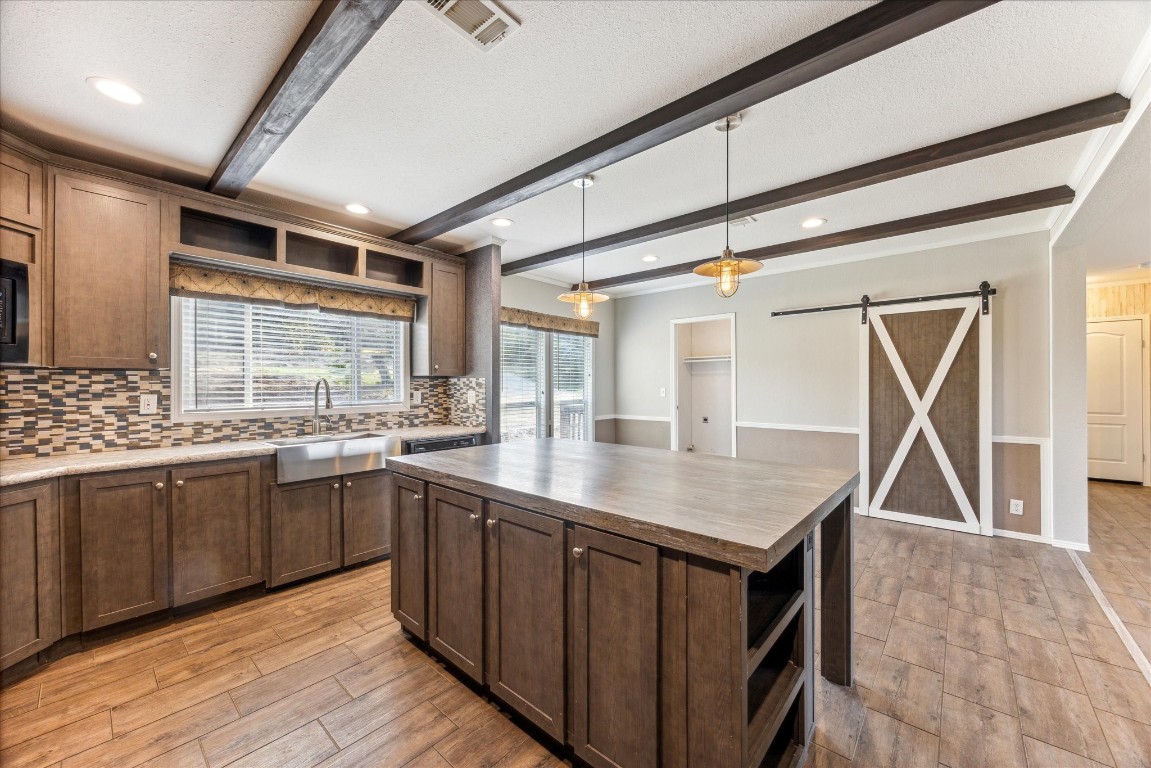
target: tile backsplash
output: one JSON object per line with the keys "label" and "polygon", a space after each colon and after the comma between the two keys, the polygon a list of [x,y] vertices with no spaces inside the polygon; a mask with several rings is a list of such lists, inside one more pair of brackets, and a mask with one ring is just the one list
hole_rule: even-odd
{"label": "tile backsplash", "polygon": [[[171,372],[142,370],[0,369],[0,459],[170,446],[247,439],[267,439],[304,434],[310,428],[309,417],[276,417],[194,422],[172,422]],[[481,378],[455,378],[447,379],[412,379],[410,392],[422,394],[422,404],[400,411],[332,415],[333,431],[379,430],[445,424],[481,427],[484,423],[485,380]],[[156,415],[142,416],[138,414],[140,394],[159,394],[159,409]]]}

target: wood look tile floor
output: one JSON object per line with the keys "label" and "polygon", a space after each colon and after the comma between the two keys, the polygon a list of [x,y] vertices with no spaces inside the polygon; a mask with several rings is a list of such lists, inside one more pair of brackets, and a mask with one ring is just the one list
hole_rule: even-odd
{"label": "wood look tile floor", "polygon": [[[438,664],[407,643],[389,611],[390,564],[379,563],[197,615],[86,648],[0,691],[0,766],[18,768],[109,766],[291,768],[318,766],[444,768],[558,766],[567,764]],[[819,682],[815,735],[808,766],[999,767],[1057,768],[1077,766],[1151,767],[1151,690],[1065,550],[1007,539],[990,539],[856,517],[856,689]],[[1151,634],[1148,597],[1151,574],[1151,490],[1092,483],[1091,553],[1082,559],[1143,647]]]}

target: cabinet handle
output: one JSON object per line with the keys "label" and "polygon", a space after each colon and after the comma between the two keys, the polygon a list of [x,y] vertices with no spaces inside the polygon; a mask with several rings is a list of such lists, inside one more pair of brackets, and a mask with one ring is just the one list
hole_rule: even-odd
{"label": "cabinet handle", "polygon": [[471,522],[475,522],[479,519],[479,515],[475,513],[469,514],[469,518]]}
{"label": "cabinet handle", "polygon": [[156,490],[163,490],[164,488],[164,483],[162,482],[156,482],[154,486]]}
{"label": "cabinet handle", "polygon": [[352,483],[353,482],[349,481],[345,483],[347,488],[351,488],[352,487]]}
{"label": "cabinet handle", "polygon": [[154,352],[148,354],[148,359],[152,361],[156,361],[158,358],[158,354]]}
{"label": "cabinet handle", "polygon": [[177,480],[174,485],[178,488],[182,488],[184,485],[184,481],[182,480]]}
{"label": "cabinet handle", "polygon": [[494,528],[496,521],[495,519],[489,519],[485,522],[489,528]]}
{"label": "cabinet handle", "polygon": [[341,486],[340,485],[337,481],[337,483],[334,483],[332,487],[335,489],[337,489]]}
{"label": "cabinet handle", "polygon": [[578,559],[582,556],[584,552],[583,548],[579,547],[575,547],[572,551],[573,556]]}

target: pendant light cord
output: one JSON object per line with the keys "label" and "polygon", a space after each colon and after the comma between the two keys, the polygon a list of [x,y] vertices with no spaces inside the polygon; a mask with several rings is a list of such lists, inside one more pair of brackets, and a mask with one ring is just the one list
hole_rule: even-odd
{"label": "pendant light cord", "polygon": [[730,142],[731,120],[729,115],[725,120],[725,125],[726,129],[725,134],[725,250],[730,250]]}
{"label": "pendant light cord", "polygon": [[586,181],[581,186],[581,284],[586,282]]}

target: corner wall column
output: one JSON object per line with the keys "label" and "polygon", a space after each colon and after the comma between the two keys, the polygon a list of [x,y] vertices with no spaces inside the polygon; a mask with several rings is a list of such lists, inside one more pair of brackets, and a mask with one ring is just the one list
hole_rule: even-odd
{"label": "corner wall column", "polygon": [[490,243],[463,254],[467,263],[465,272],[467,376],[485,378],[485,416],[487,429],[485,436],[487,444],[499,442],[500,334],[501,283],[501,247],[504,241],[493,237]]}

